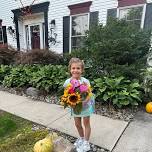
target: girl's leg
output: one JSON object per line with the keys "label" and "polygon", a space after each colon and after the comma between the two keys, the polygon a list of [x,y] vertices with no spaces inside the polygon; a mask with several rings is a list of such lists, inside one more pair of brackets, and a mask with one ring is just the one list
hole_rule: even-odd
{"label": "girl's leg", "polygon": [[79,134],[79,136],[83,138],[84,137],[84,133],[81,121],[81,117],[74,117],[75,125]]}
{"label": "girl's leg", "polygon": [[84,137],[86,141],[89,141],[90,136],[91,132],[90,120],[90,116],[86,117],[84,117],[83,120],[84,128],[85,126],[84,133]]}

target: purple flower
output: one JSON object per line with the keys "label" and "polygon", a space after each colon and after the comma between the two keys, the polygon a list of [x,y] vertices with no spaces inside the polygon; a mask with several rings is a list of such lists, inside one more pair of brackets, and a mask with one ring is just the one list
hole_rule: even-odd
{"label": "purple flower", "polygon": [[74,88],[80,86],[80,82],[76,79],[72,79],[70,82],[73,86]]}
{"label": "purple flower", "polygon": [[81,93],[83,92],[87,92],[88,90],[88,86],[84,84],[82,84],[82,86],[81,84],[79,88]]}

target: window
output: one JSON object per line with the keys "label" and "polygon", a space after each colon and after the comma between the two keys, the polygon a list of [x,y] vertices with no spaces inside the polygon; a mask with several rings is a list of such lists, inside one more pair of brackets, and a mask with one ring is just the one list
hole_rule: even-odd
{"label": "window", "polygon": [[86,35],[86,32],[89,28],[89,21],[88,23],[89,14],[87,13],[88,14],[84,14],[71,16],[71,50],[76,49],[77,49],[83,46],[83,40]]}
{"label": "window", "polygon": [[3,35],[3,30],[1,26],[0,29],[0,43],[3,43],[4,42]]}
{"label": "window", "polygon": [[142,17],[143,11],[143,6],[137,6],[139,7],[126,8],[120,9],[119,16],[120,19],[124,19],[128,22],[135,25],[140,28],[141,26]]}

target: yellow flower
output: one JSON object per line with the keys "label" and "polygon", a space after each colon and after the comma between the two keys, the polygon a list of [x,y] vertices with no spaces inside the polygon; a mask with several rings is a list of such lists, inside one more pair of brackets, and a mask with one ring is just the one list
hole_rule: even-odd
{"label": "yellow flower", "polygon": [[69,89],[70,89],[72,85],[70,84],[68,84],[66,88],[64,90],[64,95],[66,98],[69,94]]}
{"label": "yellow flower", "polygon": [[72,85],[70,82],[67,86],[67,88],[70,88]]}
{"label": "yellow flower", "polygon": [[68,100],[67,96],[64,96],[64,94],[61,98],[61,102],[63,103],[67,103],[67,98]]}
{"label": "yellow flower", "polygon": [[81,98],[80,94],[76,93],[72,93],[74,94],[69,95],[68,100],[68,104],[71,106],[77,106],[75,105],[81,102]]}
{"label": "yellow flower", "polygon": [[68,89],[65,89],[64,92],[64,96],[67,97],[68,95]]}

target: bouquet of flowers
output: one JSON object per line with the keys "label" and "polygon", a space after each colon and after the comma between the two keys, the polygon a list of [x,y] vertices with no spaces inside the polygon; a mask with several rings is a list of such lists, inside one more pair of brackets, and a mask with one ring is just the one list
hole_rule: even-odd
{"label": "bouquet of flowers", "polygon": [[65,109],[68,106],[72,108],[75,114],[77,114],[81,113],[83,105],[84,102],[88,102],[92,94],[91,89],[91,88],[88,84],[84,83],[80,84],[80,82],[78,80],[74,79],[72,79],[65,89],[64,91],[64,95],[61,96],[61,105],[63,105]]}

